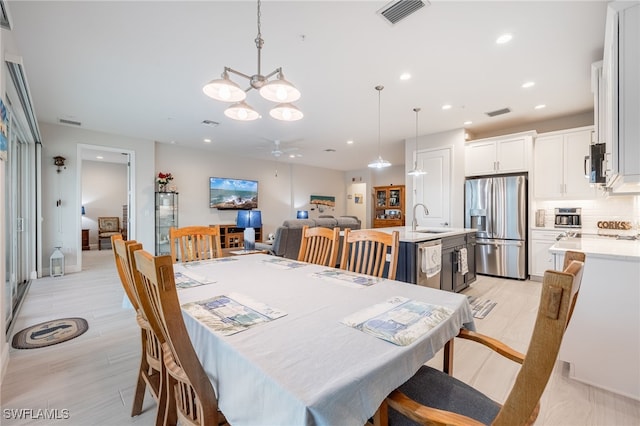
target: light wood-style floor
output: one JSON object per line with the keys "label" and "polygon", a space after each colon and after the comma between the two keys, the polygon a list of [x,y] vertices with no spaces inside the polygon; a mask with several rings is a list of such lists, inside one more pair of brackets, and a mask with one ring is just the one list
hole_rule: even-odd
{"label": "light wood-style floor", "polygon": [[[153,425],[156,405],[150,396],[145,397],[144,413],[132,419],[130,412],[140,353],[139,333],[132,310],[124,301],[124,295],[115,270],[112,251],[83,251],[84,271],[55,278],[46,277],[33,283],[18,318],[14,332],[43,321],[70,316],[84,317],[89,323],[89,330],[83,335],[70,341],[42,349],[21,350],[11,349],[8,370],[2,383],[0,425],[121,425],[128,424]],[[558,363],[543,398],[537,425],[570,426],[640,425],[640,402],[568,379],[565,363]],[[499,338],[524,353],[532,330],[541,285],[536,282],[497,279],[482,277],[464,293],[499,302],[486,319],[476,321],[477,330]],[[516,366],[470,342],[456,341],[454,374],[501,402],[506,396],[517,371]],[[23,414],[42,415],[38,410],[47,410],[51,414],[69,418],[64,420],[22,419],[11,418],[21,409]],[[442,360],[439,356],[428,363],[439,366]],[[602,362],[616,362],[613,358]]]}

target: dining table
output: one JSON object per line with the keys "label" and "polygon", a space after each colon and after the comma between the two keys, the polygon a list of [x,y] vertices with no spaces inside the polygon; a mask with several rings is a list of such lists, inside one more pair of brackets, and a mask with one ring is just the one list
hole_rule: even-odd
{"label": "dining table", "polygon": [[475,329],[471,309],[466,296],[398,281],[366,276],[345,271],[264,254],[251,254],[174,265],[178,294],[187,330],[196,353],[216,392],[219,408],[231,425],[363,425],[374,415],[387,395],[406,381],[464,328]]}

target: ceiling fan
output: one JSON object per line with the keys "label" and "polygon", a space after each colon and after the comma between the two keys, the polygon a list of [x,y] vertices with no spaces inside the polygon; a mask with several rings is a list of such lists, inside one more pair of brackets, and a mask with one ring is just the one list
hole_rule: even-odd
{"label": "ceiling fan", "polygon": [[[291,154],[300,149],[297,147],[283,147],[281,140],[270,140],[273,144],[271,150],[271,155],[276,158],[280,158],[282,156],[286,155],[292,158],[298,157],[302,157],[302,154]],[[287,144],[293,143],[302,140],[297,138],[297,140],[293,140],[285,142]]]}

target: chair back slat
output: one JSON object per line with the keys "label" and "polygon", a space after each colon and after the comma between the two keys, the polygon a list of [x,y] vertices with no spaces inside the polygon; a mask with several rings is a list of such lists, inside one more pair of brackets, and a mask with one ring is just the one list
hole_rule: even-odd
{"label": "chair back slat", "polygon": [[309,227],[305,225],[302,232],[301,243],[298,255],[298,260],[325,266],[335,267],[337,263],[338,249],[340,235],[338,226],[332,229],[320,227]]}
{"label": "chair back slat", "polygon": [[[355,230],[345,229],[340,266],[341,269],[379,277],[384,277],[384,271],[387,270],[386,278],[391,279],[395,279],[397,267],[399,244],[399,233],[395,231],[388,233],[382,231],[370,230]],[[387,263],[387,256],[390,258]]]}
{"label": "chair back slat", "polygon": [[214,226],[191,226],[180,228],[171,227],[169,233],[171,248],[171,256],[174,263],[179,261],[184,263],[193,261],[209,259],[222,257],[221,241],[220,236],[220,228],[218,224]]}

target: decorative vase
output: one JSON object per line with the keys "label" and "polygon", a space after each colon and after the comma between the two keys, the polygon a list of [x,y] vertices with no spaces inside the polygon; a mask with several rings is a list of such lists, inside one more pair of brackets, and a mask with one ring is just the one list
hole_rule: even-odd
{"label": "decorative vase", "polygon": [[158,187],[158,191],[161,192],[166,192],[166,184],[159,184]]}

